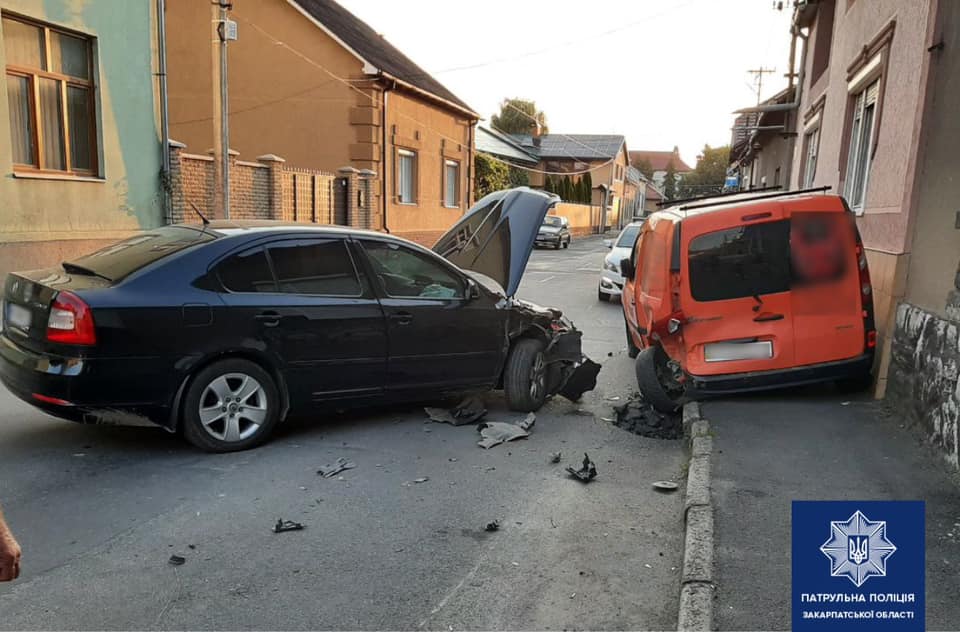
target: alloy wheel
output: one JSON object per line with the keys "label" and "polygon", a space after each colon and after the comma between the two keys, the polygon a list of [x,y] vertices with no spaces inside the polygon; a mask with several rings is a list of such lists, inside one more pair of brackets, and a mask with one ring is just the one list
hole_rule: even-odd
{"label": "alloy wheel", "polygon": [[539,400],[542,396],[545,390],[546,374],[544,356],[542,352],[538,352],[535,357],[531,366],[530,377],[530,396],[535,400]]}
{"label": "alloy wheel", "polygon": [[254,378],[243,373],[227,373],[216,378],[207,385],[201,396],[199,406],[199,416],[203,429],[213,437],[221,441],[234,442],[245,440],[256,434],[267,418],[268,401],[262,385]]}

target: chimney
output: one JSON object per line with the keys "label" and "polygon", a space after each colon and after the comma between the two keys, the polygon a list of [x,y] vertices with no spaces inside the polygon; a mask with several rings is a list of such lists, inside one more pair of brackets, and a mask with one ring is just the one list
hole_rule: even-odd
{"label": "chimney", "polygon": [[541,135],[542,129],[539,121],[533,121],[530,125],[531,133],[531,137],[538,140]]}

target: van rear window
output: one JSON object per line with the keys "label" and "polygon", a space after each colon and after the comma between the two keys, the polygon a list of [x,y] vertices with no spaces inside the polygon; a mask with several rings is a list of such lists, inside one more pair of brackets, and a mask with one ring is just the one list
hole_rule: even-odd
{"label": "van rear window", "polygon": [[777,221],[736,227],[701,235],[691,240],[689,248],[689,270],[691,293],[694,299],[701,302],[723,300],[763,295],[790,291],[792,278],[790,246],[790,220]]}

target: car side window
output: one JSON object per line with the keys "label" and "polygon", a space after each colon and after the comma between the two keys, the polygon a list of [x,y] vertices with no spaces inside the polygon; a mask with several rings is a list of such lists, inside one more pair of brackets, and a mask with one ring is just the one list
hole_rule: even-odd
{"label": "car side window", "polygon": [[231,292],[244,293],[270,293],[278,291],[264,250],[260,247],[232,255],[218,265],[216,271],[224,288]]}
{"label": "car side window", "polygon": [[374,274],[378,277],[385,292],[391,297],[418,298],[465,298],[464,282],[441,264],[422,254],[397,244],[378,241],[362,241],[363,246],[372,266]]}
{"label": "car side window", "polygon": [[359,297],[363,293],[360,279],[343,239],[328,239],[289,240],[268,244],[268,252],[276,275],[279,291],[283,293],[345,297]]}

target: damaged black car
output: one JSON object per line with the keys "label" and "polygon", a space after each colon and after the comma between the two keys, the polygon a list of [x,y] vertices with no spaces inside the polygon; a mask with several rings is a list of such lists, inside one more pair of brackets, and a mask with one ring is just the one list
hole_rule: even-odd
{"label": "damaged black car", "polygon": [[218,452],[241,450],[261,444],[290,412],[331,405],[337,408],[398,401],[414,401],[501,387],[512,410],[534,411],[557,392],[575,400],[594,385],[598,366],[581,355],[581,333],[558,310],[536,306],[514,297],[541,224],[557,197],[523,188],[494,193],[480,200],[431,250],[386,234],[340,227],[248,221],[220,221],[157,228],[54,268],[7,275],[0,314],[0,379],[15,396],[58,417],[89,423],[111,423],[138,418],[177,432],[202,449]]}

